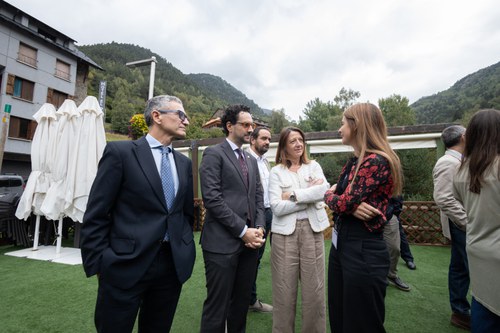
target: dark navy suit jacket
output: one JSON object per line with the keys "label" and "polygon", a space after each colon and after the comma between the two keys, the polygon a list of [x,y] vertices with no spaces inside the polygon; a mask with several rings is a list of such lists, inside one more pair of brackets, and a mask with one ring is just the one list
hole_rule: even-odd
{"label": "dark navy suit jacket", "polygon": [[161,247],[160,243],[168,227],[175,269],[180,282],[184,282],[191,276],[195,259],[195,249],[193,237],[193,200],[192,165],[190,159],[173,150],[179,181],[179,188],[171,212],[167,211],[160,178],[148,141],[144,137],[135,141],[108,142],[99,164],[98,171],[91,190],[81,232],[81,250],[84,269],[88,277],[98,273],[110,283],[124,289],[130,288],[137,283],[146,272]]}

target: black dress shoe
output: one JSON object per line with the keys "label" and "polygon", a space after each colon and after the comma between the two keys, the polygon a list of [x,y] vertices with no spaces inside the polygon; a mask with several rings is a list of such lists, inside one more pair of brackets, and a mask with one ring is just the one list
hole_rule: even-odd
{"label": "black dress shoe", "polygon": [[412,261],[407,261],[406,263],[407,267],[411,270],[415,270],[416,268],[416,266],[414,262]]}
{"label": "black dress shoe", "polygon": [[454,326],[465,330],[470,330],[470,315],[466,314],[454,313],[451,316],[450,324]]}
{"label": "black dress shoe", "polygon": [[411,287],[404,282],[398,277],[393,278],[389,277],[388,278],[389,283],[393,285],[397,288],[403,291],[410,291]]}

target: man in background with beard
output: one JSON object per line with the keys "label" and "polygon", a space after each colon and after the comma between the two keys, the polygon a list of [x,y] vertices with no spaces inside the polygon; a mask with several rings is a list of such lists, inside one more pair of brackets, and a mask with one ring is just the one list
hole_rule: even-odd
{"label": "man in background with beard", "polygon": [[[271,138],[271,133],[269,128],[261,126],[254,129],[250,138],[250,146],[246,151],[256,159],[260,175],[261,182],[263,189],[264,206],[265,210],[266,234],[263,236],[267,239],[270,235],[272,219],[272,212],[270,206],[269,196],[268,192],[270,164],[265,155],[269,149]],[[272,312],[273,308],[271,305],[261,302],[261,300],[257,299],[257,288],[256,284],[258,271],[265,249],[265,243],[259,250],[257,266],[257,271],[255,276],[255,280],[253,284],[250,303],[249,310],[259,312],[268,313]]]}

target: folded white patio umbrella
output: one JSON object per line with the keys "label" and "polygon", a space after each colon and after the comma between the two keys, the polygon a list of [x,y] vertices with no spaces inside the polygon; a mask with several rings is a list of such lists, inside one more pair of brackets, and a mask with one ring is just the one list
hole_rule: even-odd
{"label": "folded white patio umbrella", "polygon": [[76,144],[79,134],[81,118],[74,101],[67,99],[56,112],[59,116],[58,124],[53,148],[55,153],[53,168],[51,175],[51,184],[41,208],[42,213],[50,220],[58,220],[64,216],[66,184],[67,172],[74,172],[69,169],[70,163],[75,157],[76,153]]}
{"label": "folded white patio umbrella", "polygon": [[57,117],[55,108],[52,104],[46,103],[32,116],[38,122],[31,146],[31,172],[15,213],[16,217],[21,220],[26,220],[32,213],[36,215],[33,249],[36,250],[38,246],[40,219],[40,215],[43,215],[41,211],[41,206],[45,198],[47,192],[50,186],[51,173],[53,161],[53,149],[57,126]]}
{"label": "folded white patio umbrella", "polygon": [[81,116],[81,126],[78,139],[75,143],[74,149],[76,153],[69,162],[66,180],[66,188],[64,213],[74,221],[82,222],[86,207],[90,190],[96,175],[99,161],[103,153],[106,142],[104,126],[103,113],[96,98],[92,96],[88,96],[77,109]]}
{"label": "folded white patio umbrella", "polygon": [[79,134],[81,118],[74,101],[67,99],[60,107],[56,113],[58,114],[58,123],[54,143],[51,148],[54,152],[54,162],[51,174],[51,179],[50,186],[41,207],[41,211],[46,218],[52,220],[59,220],[57,238],[56,253],[60,252],[62,237],[61,238],[64,214],[66,183],[69,161],[73,160],[76,153],[76,143]]}
{"label": "folded white patio umbrella", "polygon": [[51,150],[56,133],[57,123],[56,109],[52,104],[46,103],[32,116],[38,123],[31,145],[31,172],[22,195],[15,214],[17,218],[25,220],[30,216],[32,212],[36,215],[42,215],[40,208],[45,198],[46,193],[50,186],[50,181],[53,158]]}

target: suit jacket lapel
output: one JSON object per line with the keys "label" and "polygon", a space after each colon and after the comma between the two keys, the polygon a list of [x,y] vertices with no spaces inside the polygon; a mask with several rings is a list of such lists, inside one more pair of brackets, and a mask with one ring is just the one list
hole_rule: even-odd
{"label": "suit jacket lapel", "polygon": [[166,203],[161,184],[161,179],[152,154],[151,149],[145,137],[135,141],[136,145],[135,153],[139,164],[154,193],[157,197],[163,204],[166,210]]}
{"label": "suit jacket lapel", "polygon": [[224,140],[221,144],[221,146],[224,152],[233,165],[239,175],[241,180],[245,187],[246,187],[246,183],[244,180],[242,171],[238,160],[236,157],[235,153],[232,149],[227,140]]}
{"label": "suit jacket lapel", "polygon": [[188,168],[186,164],[185,159],[179,157],[182,154],[174,150],[172,150],[174,158],[179,181],[178,190],[173,203],[172,210],[173,210],[176,205],[180,203],[178,198],[183,197],[184,193],[183,193],[186,188],[186,184],[187,178],[185,175],[185,172]]}
{"label": "suit jacket lapel", "polygon": [[252,184],[255,184],[255,171],[252,163],[249,163],[250,158],[250,154],[248,152],[244,151],[245,157],[245,162],[247,166],[248,174],[248,184],[249,184],[248,188],[249,190],[252,186]]}

